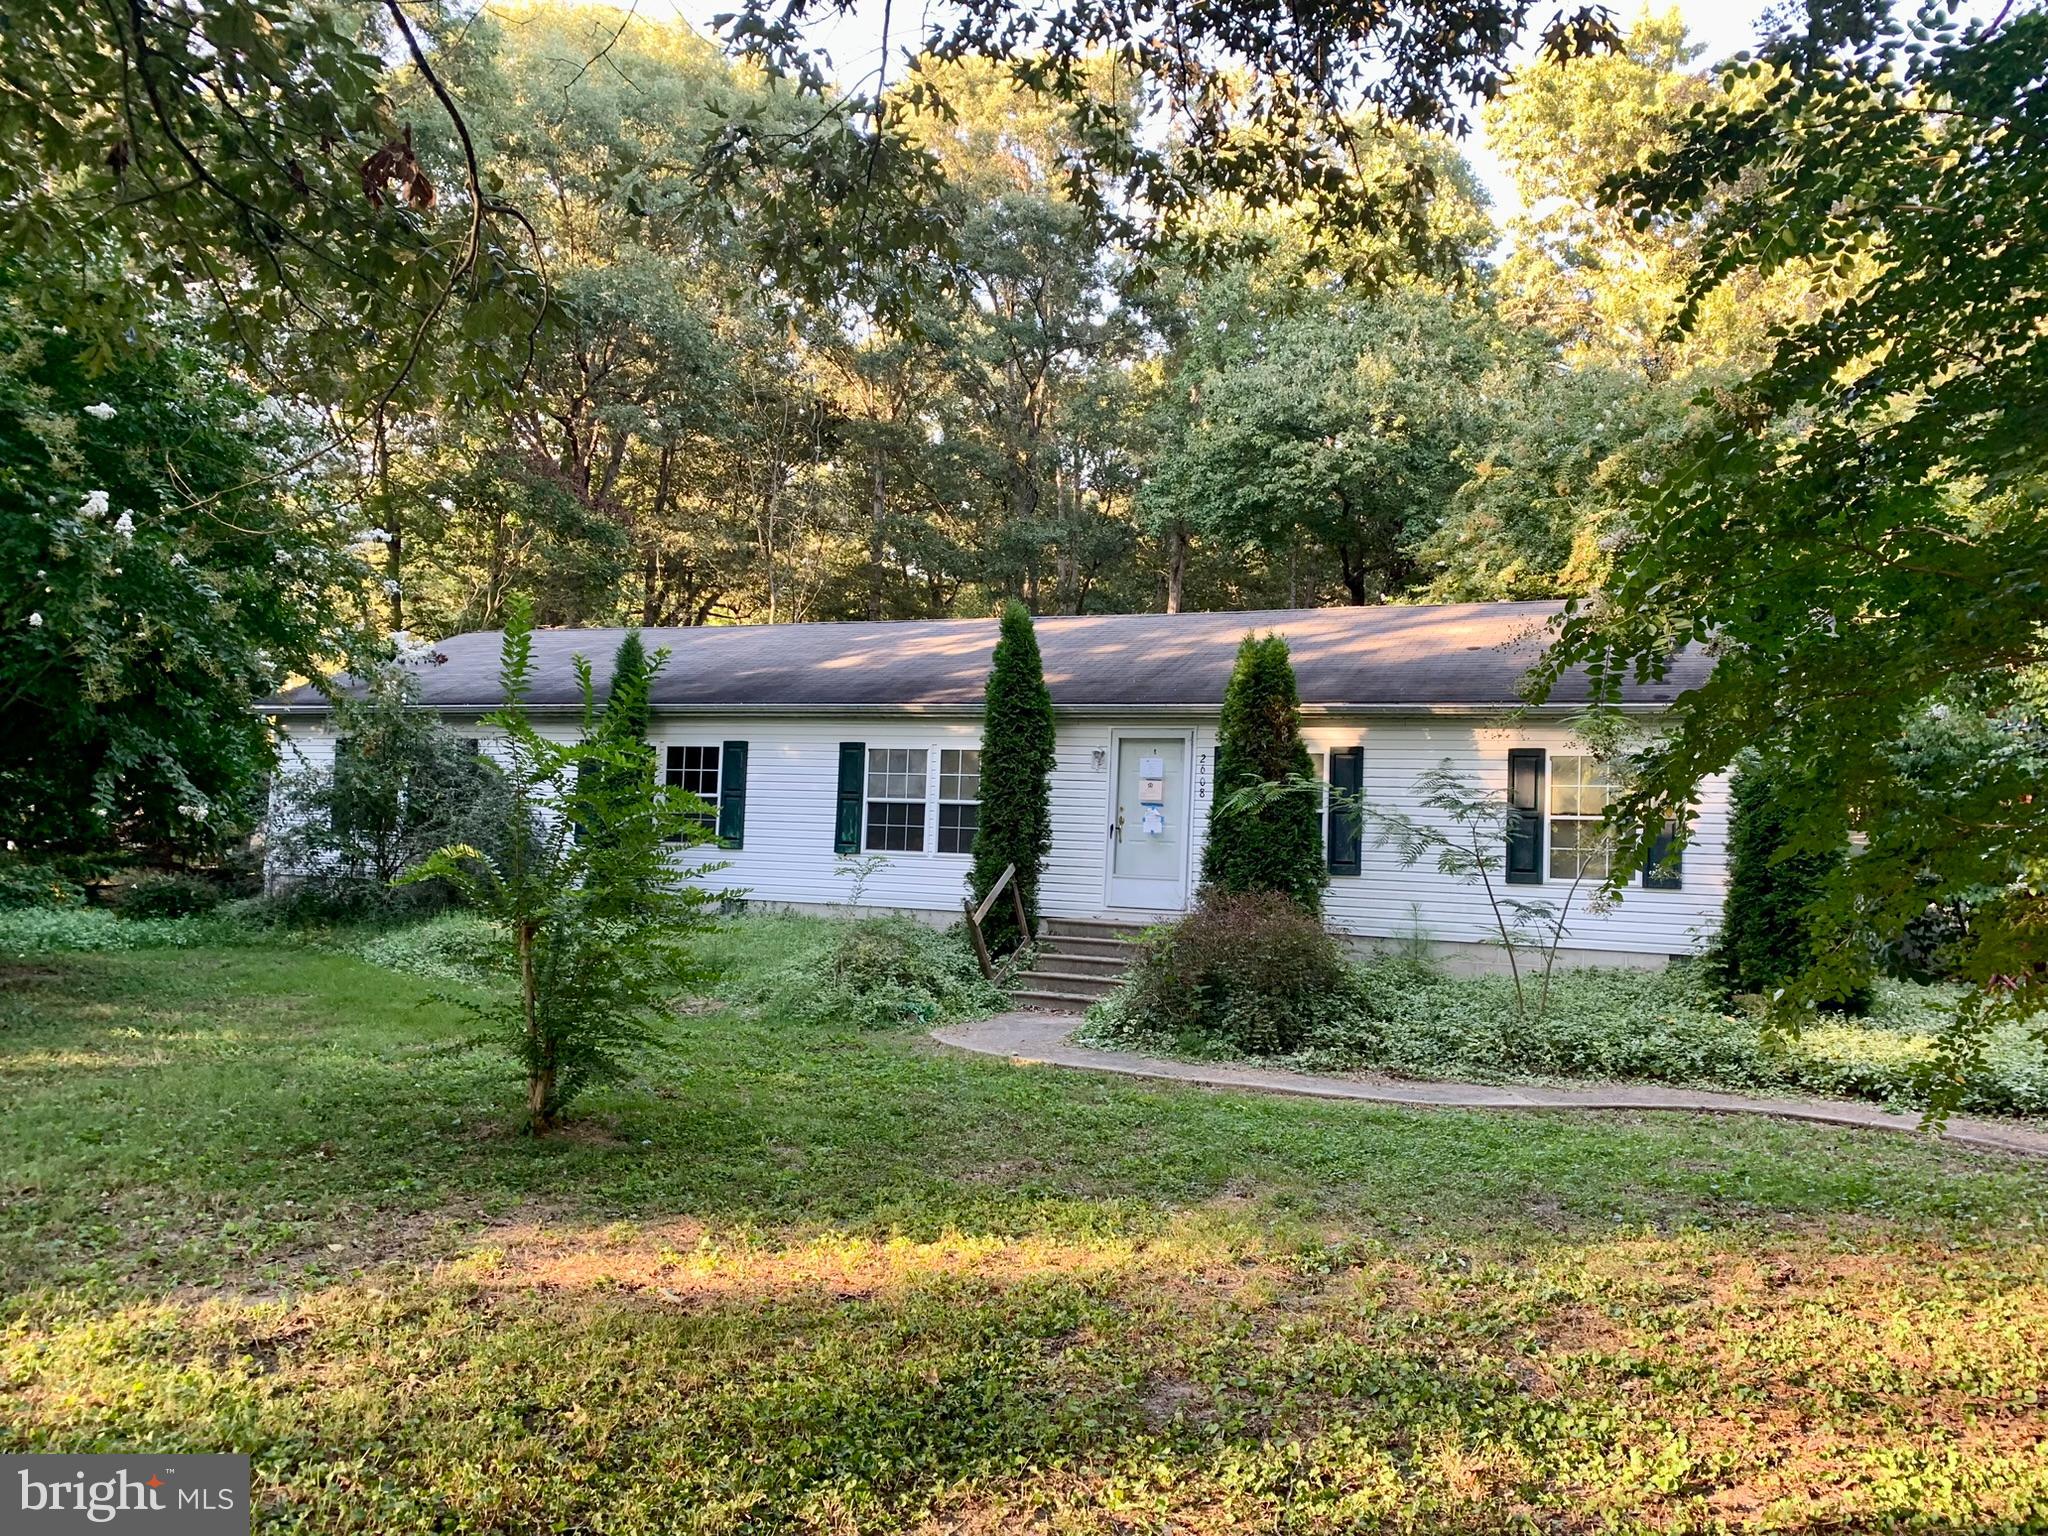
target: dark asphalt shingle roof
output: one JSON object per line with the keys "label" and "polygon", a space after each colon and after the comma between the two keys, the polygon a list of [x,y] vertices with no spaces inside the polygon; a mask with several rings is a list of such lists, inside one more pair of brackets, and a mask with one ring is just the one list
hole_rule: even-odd
{"label": "dark asphalt shingle roof", "polygon": [[[1511,706],[1521,701],[1517,685],[1544,648],[1546,627],[1561,609],[1554,601],[1491,604],[1349,607],[1258,612],[1043,617],[1036,621],[1047,681],[1056,706],[1205,706],[1219,704],[1239,641],[1250,631],[1280,633],[1289,643],[1304,704],[1322,706]],[[656,709],[779,708],[959,708],[979,705],[996,633],[994,619],[648,629],[642,632],[647,647],[671,652],[651,695]],[[450,712],[489,708],[498,702],[499,633],[476,632],[447,638],[434,647],[443,660],[417,667],[422,702]],[[535,632],[533,705],[562,707],[579,701],[572,657],[588,656],[602,691],[620,629],[560,629]],[[1628,686],[1625,701],[1660,704],[1706,678],[1707,658],[1688,651],[1663,683]],[[1584,679],[1573,676],[1552,693],[1552,704],[1585,702]],[[304,687],[271,702],[272,707],[321,707],[318,693]]]}

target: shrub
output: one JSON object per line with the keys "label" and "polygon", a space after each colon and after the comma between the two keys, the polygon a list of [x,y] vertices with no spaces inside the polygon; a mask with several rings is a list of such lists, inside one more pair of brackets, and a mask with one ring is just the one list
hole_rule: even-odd
{"label": "shrub", "polygon": [[1229,892],[1211,888],[1188,918],[1147,935],[1145,950],[1105,1021],[1127,1035],[1168,1040],[1185,1050],[1267,1055],[1291,1053],[1319,1036],[1356,1029],[1365,1022],[1365,998],[1337,942],[1287,895],[1271,891]]}
{"label": "shrub", "polygon": [[1214,790],[1202,867],[1202,883],[1223,892],[1279,891],[1312,915],[1320,912],[1327,871],[1320,835],[1319,789],[1314,784],[1312,761],[1301,738],[1298,689],[1284,638],[1245,636],[1223,699],[1216,755]]}
{"label": "shrub", "polygon": [[[1951,1019],[1958,990],[1882,980],[1875,984],[1872,1019],[1810,1018],[1796,1037],[1769,1032],[1764,1011],[1728,1006],[1712,966],[1682,963],[1660,971],[1607,968],[1569,969],[1555,974],[1551,1012],[1535,1020],[1520,1018],[1506,977],[1446,977],[1403,957],[1376,960],[1357,972],[1358,1007],[1329,1013],[1287,1063],[1312,1072],[1374,1069],[1408,1077],[1489,1081],[1522,1078],[1659,1082],[1767,1093],[1836,1095],[1902,1105],[1924,1104],[1927,1073],[1937,1061],[1937,1034]],[[1974,1113],[2048,1114],[2048,1051],[2020,1025],[2004,1024],[1994,1032],[1983,1069],[1964,1086],[1957,1108]]]}
{"label": "shrub", "polygon": [[[980,764],[980,807],[969,886],[977,903],[984,899],[1006,867],[1014,863],[1027,914],[1035,926],[1041,868],[1051,841],[1050,778],[1055,758],[1055,725],[1033,621],[1022,603],[1012,600],[1002,609],[1000,634],[986,684]],[[1007,950],[1023,940],[1007,895],[992,908],[984,924],[985,937],[994,949]]]}
{"label": "shrub", "polygon": [[83,886],[58,865],[12,859],[0,860],[0,909],[47,907],[58,908],[83,906],[86,898]]}
{"label": "shrub", "polygon": [[625,1076],[633,1059],[652,1045],[682,992],[705,977],[686,941],[705,926],[708,897],[697,880],[719,865],[676,865],[673,852],[710,835],[693,819],[694,797],[656,783],[652,771],[615,771],[646,763],[647,748],[603,733],[590,667],[578,658],[582,703],[578,740],[559,742],[536,730],[524,704],[532,676],[532,604],[516,598],[509,604],[499,666],[504,702],[483,722],[497,732],[505,763],[496,854],[474,844],[450,844],[433,852],[401,877],[405,882],[444,880],[495,923],[518,985],[477,998],[455,996],[517,1060],[527,1075],[527,1127],[537,1136],[557,1126],[576,1097],[591,1084]]}
{"label": "shrub", "polygon": [[[1797,801],[1780,777],[1785,770],[1751,760],[1737,772],[1731,788],[1728,884],[1716,957],[1731,990],[1772,997],[1809,976],[1822,953],[1815,929],[1815,912],[1843,865],[1843,849],[1807,846],[1811,836],[1801,826],[1795,808]],[[1858,961],[1824,1001],[1843,1012],[1866,1013],[1870,1002],[1867,961]]]}
{"label": "shrub", "polygon": [[213,911],[222,904],[226,894],[218,884],[202,876],[187,874],[152,874],[142,876],[127,887],[120,900],[118,912],[127,919],[170,918],[194,916]]}
{"label": "shrub", "polygon": [[468,912],[455,912],[376,935],[361,943],[358,953],[372,964],[436,981],[468,985],[486,985],[505,982],[511,977],[506,936],[497,924]]}
{"label": "shrub", "polygon": [[[866,1029],[932,1025],[981,1016],[1007,1006],[1006,995],[982,977],[962,928],[941,931],[909,918],[891,916],[808,924],[793,932],[782,964],[762,974],[738,978],[728,994],[800,1023],[846,1025]],[[793,924],[795,920],[767,919],[769,923]]]}
{"label": "shrub", "polygon": [[72,952],[120,952],[166,948],[176,949],[243,944],[257,937],[261,931],[216,915],[167,918],[126,919],[102,908],[40,908],[0,910],[0,954],[24,955]]}
{"label": "shrub", "polygon": [[369,921],[423,915],[457,900],[456,884],[446,881],[394,883],[440,846],[472,846],[494,858],[505,854],[511,790],[495,761],[478,751],[476,740],[459,736],[416,707],[417,685],[401,667],[372,671],[362,679],[363,697],[337,699],[333,718],[339,738],[332,770],[310,765],[279,775],[276,813],[269,827],[268,855],[284,915],[301,923]]}

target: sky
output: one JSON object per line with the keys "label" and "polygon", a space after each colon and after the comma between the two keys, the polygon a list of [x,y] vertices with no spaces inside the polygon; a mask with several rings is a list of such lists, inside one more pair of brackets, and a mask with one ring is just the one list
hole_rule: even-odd
{"label": "sky", "polygon": [[[844,83],[871,74],[880,60],[881,17],[889,4],[892,48],[891,72],[901,68],[901,47],[923,34],[925,9],[944,10],[926,0],[857,0],[848,14],[820,19],[812,33],[813,41],[832,57],[834,75]],[[1703,64],[1754,46],[1766,0],[1658,0],[1653,9],[1661,12],[1675,7],[1680,12],[1692,37],[1706,47]],[[1496,215],[1504,222],[1520,210],[1511,180],[1485,142],[1484,128],[1475,120],[1471,135],[1460,144],[1492,200]],[[674,13],[708,34],[713,17],[736,8],[735,0],[638,0],[641,14]],[[1606,0],[1618,21],[1624,23],[1642,8],[1631,0]],[[1545,19],[1558,7],[1538,3],[1531,13]]]}

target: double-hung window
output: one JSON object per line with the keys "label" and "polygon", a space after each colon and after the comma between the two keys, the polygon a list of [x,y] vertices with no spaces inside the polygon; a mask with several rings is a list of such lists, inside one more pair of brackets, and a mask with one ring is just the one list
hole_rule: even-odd
{"label": "double-hung window", "polygon": [[978,829],[979,807],[979,749],[944,749],[939,752],[939,772],[937,852],[963,854],[972,852]]}
{"label": "double-hung window", "polygon": [[928,793],[928,750],[924,748],[874,748],[868,750],[864,850],[871,852],[922,852],[925,846],[926,812]]}
{"label": "double-hung window", "polygon": [[1603,821],[1613,787],[1605,765],[1592,755],[1552,755],[1549,759],[1549,798],[1550,826],[1548,871],[1551,879],[1606,878],[1611,868],[1612,840]]}
{"label": "double-hung window", "polygon": [[690,819],[706,836],[715,833],[721,785],[721,748],[717,745],[669,745],[666,750],[664,781],[666,785],[680,789],[704,802],[705,810],[693,812]]}

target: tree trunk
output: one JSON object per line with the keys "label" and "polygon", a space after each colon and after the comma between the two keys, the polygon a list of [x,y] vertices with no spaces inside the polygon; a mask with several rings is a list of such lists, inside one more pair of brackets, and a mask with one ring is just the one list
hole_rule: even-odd
{"label": "tree trunk", "polygon": [[883,617],[882,568],[886,511],[886,494],[883,453],[879,438],[871,449],[871,521],[868,552],[868,584],[866,616],[872,622]]}
{"label": "tree trunk", "polygon": [[643,551],[641,578],[641,623],[649,627],[655,626],[659,613],[659,540],[662,529],[668,525],[668,510],[673,491],[676,448],[672,442],[662,447],[654,499],[646,529],[639,530]]}
{"label": "tree trunk", "polygon": [[535,932],[531,923],[522,923],[518,930],[518,951],[520,961],[523,1017],[529,1067],[529,1133],[538,1137],[551,1128],[556,1075],[552,1052],[542,1041],[537,1008],[537,981],[533,955]]}
{"label": "tree trunk", "polygon": [[1168,531],[1168,558],[1166,572],[1165,612],[1177,615],[1183,611],[1184,593],[1188,548],[1188,534],[1184,523],[1176,519]]}
{"label": "tree trunk", "polygon": [[1367,589],[1367,570],[1365,558],[1362,552],[1355,553],[1349,545],[1339,547],[1339,553],[1345,587],[1352,605],[1365,606],[1371,601]]}
{"label": "tree trunk", "polygon": [[380,407],[375,414],[373,451],[377,510],[381,525],[388,533],[385,559],[388,600],[389,627],[394,633],[405,629],[403,594],[403,531],[398,512],[390,496],[388,450],[388,424],[386,412]]}

